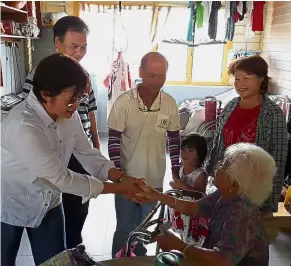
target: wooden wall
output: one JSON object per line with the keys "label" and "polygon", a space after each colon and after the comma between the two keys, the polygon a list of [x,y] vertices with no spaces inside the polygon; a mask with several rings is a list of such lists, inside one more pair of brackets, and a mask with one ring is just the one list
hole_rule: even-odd
{"label": "wooden wall", "polygon": [[262,38],[262,48],[264,52],[263,57],[268,61],[269,65],[269,75],[272,79],[270,91],[273,93],[277,93],[285,95],[291,96],[291,1],[280,1],[276,2],[269,2],[265,7],[265,27]]}
{"label": "wooden wall", "polygon": [[[242,21],[236,23],[235,26],[235,33],[232,45],[233,49],[245,49],[246,46],[245,37],[246,18],[245,16],[245,19]],[[259,50],[260,48],[261,36],[261,32],[255,32],[255,36],[247,42],[247,48],[250,49],[255,50]]]}
{"label": "wooden wall", "polygon": [[69,15],[73,15],[73,1],[41,1],[41,11],[42,13],[51,12],[65,12]]}

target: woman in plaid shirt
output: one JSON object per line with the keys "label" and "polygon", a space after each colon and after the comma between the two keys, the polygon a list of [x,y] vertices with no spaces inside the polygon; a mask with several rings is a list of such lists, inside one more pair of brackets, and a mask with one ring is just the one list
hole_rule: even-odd
{"label": "woman in plaid shirt", "polygon": [[268,71],[268,66],[265,60],[259,56],[253,56],[240,59],[231,64],[229,68],[229,73],[235,77],[234,86],[239,96],[230,101],[225,107],[221,114],[219,121],[219,128],[214,140],[214,145],[207,166],[207,172],[213,177],[213,170],[217,164],[222,159],[226,148],[231,145],[241,142],[253,143],[259,146],[271,154],[276,162],[277,170],[274,180],[272,191],[268,198],[260,208],[261,212],[265,215],[270,215],[278,210],[278,203],[280,198],[284,177],[284,171],[286,162],[288,142],[287,136],[286,119],[282,111],[279,106],[269,99],[267,95],[269,82]]}

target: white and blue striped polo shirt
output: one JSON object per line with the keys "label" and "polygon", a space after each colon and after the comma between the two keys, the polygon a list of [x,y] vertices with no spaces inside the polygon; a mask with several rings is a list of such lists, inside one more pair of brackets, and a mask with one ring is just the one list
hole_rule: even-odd
{"label": "white and blue striped polo shirt", "polygon": [[[91,141],[92,136],[90,132],[90,128],[91,124],[89,114],[89,112],[98,110],[97,109],[96,100],[94,94],[91,84],[90,79],[89,79],[87,91],[89,92],[89,97],[85,97],[77,109],[85,132],[88,137],[89,141]],[[24,99],[26,98],[33,87],[33,79],[35,71],[35,69],[33,69],[27,76],[23,86],[23,90],[22,97]],[[90,75],[87,72],[88,76]]]}

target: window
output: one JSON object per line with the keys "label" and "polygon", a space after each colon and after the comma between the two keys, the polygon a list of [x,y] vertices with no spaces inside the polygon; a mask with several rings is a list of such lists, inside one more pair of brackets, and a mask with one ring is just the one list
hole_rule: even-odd
{"label": "window", "polygon": [[[213,44],[209,45],[202,45],[194,48],[193,53],[192,76],[191,82],[216,82],[218,83],[222,81],[223,62],[224,52],[224,44]],[[225,35],[225,13],[224,9],[220,9],[218,13],[218,24],[216,40],[219,41],[224,41]],[[208,23],[204,23],[203,28],[197,29],[196,27],[195,39],[195,43],[198,43],[210,41],[208,35]]]}
{"label": "window", "polygon": [[[116,7],[90,4],[89,7],[81,12],[82,19],[89,25],[90,31],[88,39],[88,49],[87,56],[83,59],[83,64],[91,73],[95,73],[102,82],[109,72],[111,64],[117,57],[117,50],[123,50],[128,47],[123,53],[123,57],[130,67],[132,80],[139,79],[138,72],[139,66],[142,56],[156,47],[156,50],[165,55],[169,63],[169,68],[167,78],[168,83],[181,84],[205,84],[209,83],[222,84],[222,79],[223,65],[225,49],[225,45],[221,44],[203,45],[190,48],[186,45],[180,44],[171,44],[160,41],[164,39],[170,39],[187,40],[187,35],[190,16],[190,10],[186,6],[179,7],[129,6],[123,7],[121,17]],[[218,14],[218,26],[217,41],[224,40],[225,32],[224,9],[221,9]],[[208,38],[208,26],[206,22],[201,30],[196,28],[195,37],[195,44],[210,41]],[[153,42],[153,30],[156,26],[156,38]],[[154,27],[152,24],[156,13],[158,14]],[[154,46],[157,39],[158,45]]]}

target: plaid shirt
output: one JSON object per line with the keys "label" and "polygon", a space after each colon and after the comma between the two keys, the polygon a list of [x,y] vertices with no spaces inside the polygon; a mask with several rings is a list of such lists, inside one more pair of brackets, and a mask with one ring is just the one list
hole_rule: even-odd
{"label": "plaid shirt", "polygon": [[[258,119],[255,144],[259,146],[272,155],[276,163],[277,171],[274,180],[272,192],[269,197],[260,208],[261,211],[266,212],[276,212],[278,209],[278,202],[280,198],[284,177],[284,173],[287,156],[288,142],[288,136],[287,132],[286,119],[280,107],[267,96],[265,96],[263,101]],[[213,176],[214,169],[218,162],[223,159],[224,151],[225,151],[223,133],[223,129],[233,111],[240,101],[239,96],[230,101],[223,110],[220,117],[218,130],[214,139],[213,148],[211,151],[209,159],[207,163],[207,171],[209,175]]]}

